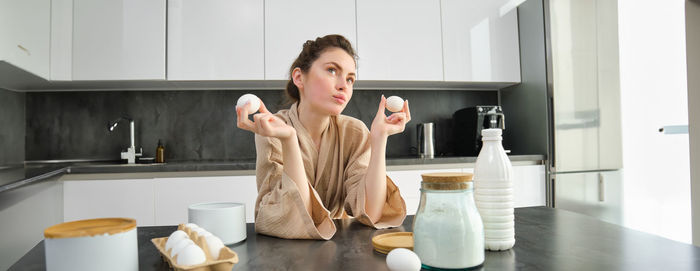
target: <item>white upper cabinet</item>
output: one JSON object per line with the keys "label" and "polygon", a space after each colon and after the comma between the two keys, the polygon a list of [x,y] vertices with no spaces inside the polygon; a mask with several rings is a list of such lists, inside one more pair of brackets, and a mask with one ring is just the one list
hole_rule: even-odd
{"label": "white upper cabinet", "polygon": [[443,81],[443,67],[440,12],[440,2],[436,0],[411,0],[407,1],[397,0],[382,1],[362,0],[357,0],[357,26],[359,63],[358,68],[358,80],[406,80]]}
{"label": "white upper cabinet", "polygon": [[[221,80],[288,80],[290,66],[301,51],[305,42],[330,34],[341,34],[350,41],[358,56],[357,69],[358,79],[365,81],[438,81],[514,83],[521,82],[517,7],[508,0],[326,0],[73,0],[25,0],[21,1],[0,1],[0,59],[49,81],[67,81],[134,80],[134,89],[153,80],[194,81]],[[162,81],[164,88],[173,87]]]}
{"label": "white upper cabinet", "polygon": [[507,5],[511,0],[441,0],[442,18],[442,32],[444,59],[444,81],[502,82],[520,82],[520,66],[517,7]]}
{"label": "white upper cabinet", "polygon": [[23,0],[21,1],[0,1],[0,61],[4,60],[18,67],[44,78],[49,78],[50,44],[51,0]]}
{"label": "white upper cabinet", "polygon": [[264,56],[263,1],[255,0],[168,0],[167,73],[168,80],[260,80],[264,79]]}
{"label": "white upper cabinet", "polygon": [[73,27],[73,80],[128,80],[165,79],[165,25],[166,1],[160,0],[74,0]]}
{"label": "white upper cabinet", "polygon": [[340,34],[347,38],[357,51],[355,17],[355,1],[349,0],[336,0],[330,1],[314,0],[289,1],[285,0],[266,0],[265,5],[265,80],[287,80],[289,76],[289,68],[301,51],[305,41],[330,34]]}
{"label": "white upper cabinet", "polygon": [[72,80],[72,55],[73,7],[73,0],[51,0],[51,23],[50,76],[50,80],[61,81],[67,81]]}

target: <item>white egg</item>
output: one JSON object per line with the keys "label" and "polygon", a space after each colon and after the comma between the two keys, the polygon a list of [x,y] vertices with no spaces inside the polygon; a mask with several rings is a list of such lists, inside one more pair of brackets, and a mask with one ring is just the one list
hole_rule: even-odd
{"label": "white egg", "polygon": [[386,257],[386,261],[388,269],[392,271],[417,271],[421,269],[421,262],[419,258],[413,251],[403,248],[397,248],[390,251]]}
{"label": "white egg", "polygon": [[215,259],[215,260],[219,258],[220,251],[224,246],[224,245],[220,238],[217,237],[213,235],[210,235],[205,237],[206,242],[207,244],[208,250],[213,259]]}
{"label": "white egg", "polygon": [[397,96],[391,96],[386,99],[386,107],[389,111],[393,112],[397,112],[401,111],[404,105],[404,100],[401,98]]}
{"label": "white egg", "polygon": [[177,265],[194,265],[203,263],[207,260],[204,251],[200,247],[195,244],[190,244],[182,249],[177,255]]}
{"label": "white egg", "polygon": [[198,236],[203,236],[212,235],[211,233],[200,227],[198,228],[193,229],[194,232],[197,233]]}
{"label": "white egg", "polygon": [[244,94],[238,99],[237,103],[237,107],[241,107],[245,106],[250,100],[250,104],[248,108],[248,114],[252,114],[258,111],[260,107],[260,100],[256,95],[252,94]]}
{"label": "white egg", "polygon": [[194,243],[191,239],[187,238],[188,239],[182,239],[174,244],[172,249],[170,253],[172,258],[173,257],[176,256],[183,248],[191,244],[195,244]]}
{"label": "white egg", "polygon": [[177,230],[172,233],[168,238],[165,245],[165,250],[167,251],[173,247],[178,241],[182,239],[187,238],[189,239],[188,234],[181,230]]}
{"label": "white egg", "polygon": [[199,227],[197,224],[193,223],[188,223],[184,225],[186,226],[185,227],[192,229],[196,228],[200,228]]}

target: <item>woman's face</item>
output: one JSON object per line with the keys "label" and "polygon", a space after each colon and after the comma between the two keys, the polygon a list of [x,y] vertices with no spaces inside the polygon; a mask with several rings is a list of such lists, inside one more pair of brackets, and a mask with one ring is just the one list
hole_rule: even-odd
{"label": "woman's face", "polygon": [[356,66],[353,58],[342,49],[333,47],[325,50],[312,64],[308,72],[304,73],[298,68],[294,70],[293,79],[300,91],[301,104],[317,113],[331,115],[338,115],[342,112],[352,96],[353,92],[353,84],[356,77],[355,72]]}

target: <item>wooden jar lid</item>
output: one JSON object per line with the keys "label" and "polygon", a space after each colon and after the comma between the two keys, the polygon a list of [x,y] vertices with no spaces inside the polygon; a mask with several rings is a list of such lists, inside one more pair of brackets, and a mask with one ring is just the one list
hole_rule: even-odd
{"label": "wooden jar lid", "polygon": [[462,182],[468,182],[472,181],[473,174],[469,173],[445,172],[440,173],[431,173],[421,174],[423,182],[434,183],[441,183]]}
{"label": "wooden jar lid", "polygon": [[404,248],[408,249],[413,250],[413,232],[394,232],[392,233],[387,233],[378,235],[373,237],[372,240],[373,245],[376,251],[385,254],[396,248]]}
{"label": "wooden jar lid", "polygon": [[472,177],[473,179],[473,174],[469,173],[442,172],[440,173],[430,173],[422,174],[422,188],[434,190],[458,190],[467,189],[471,187]]}
{"label": "wooden jar lid", "polygon": [[44,234],[45,238],[70,238],[90,236],[109,234],[110,235],[125,232],[136,228],[136,223],[135,219],[127,218],[101,218],[97,219],[93,219],[73,221],[57,224],[45,229]]}

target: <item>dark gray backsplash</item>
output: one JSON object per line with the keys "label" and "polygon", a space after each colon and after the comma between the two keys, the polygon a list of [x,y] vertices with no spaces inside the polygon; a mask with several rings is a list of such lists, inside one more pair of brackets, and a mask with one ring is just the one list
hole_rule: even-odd
{"label": "dark gray backsplash", "polygon": [[16,92],[3,89],[0,89],[0,165],[22,164],[25,159],[25,93]]}
{"label": "dark gray backsplash", "polygon": [[[166,150],[166,161],[197,160],[224,160],[247,159],[255,157],[254,137],[252,133],[238,129],[235,125],[235,105],[237,98],[248,91],[230,90],[212,90],[208,91],[134,91],[112,92],[50,92],[26,94],[26,160],[79,159],[119,159],[119,153],[129,145],[129,126],[122,122],[112,133],[107,130],[107,122],[126,114],[135,120],[137,147],[142,147],[146,156],[153,157],[159,139],[163,140]],[[451,117],[454,111],[468,106],[497,103],[497,91],[457,91],[417,90],[393,91],[356,90],[349,104],[343,114],[361,119],[369,127],[376,111],[381,95],[398,95],[410,101],[412,120],[403,134],[391,136],[388,141],[387,156],[394,157],[415,155],[416,137],[416,124],[423,122],[436,122],[436,154],[449,155],[453,141],[450,133]],[[261,90],[250,92],[259,96],[272,112],[286,108],[282,91]],[[12,119],[22,119],[18,116]]]}

